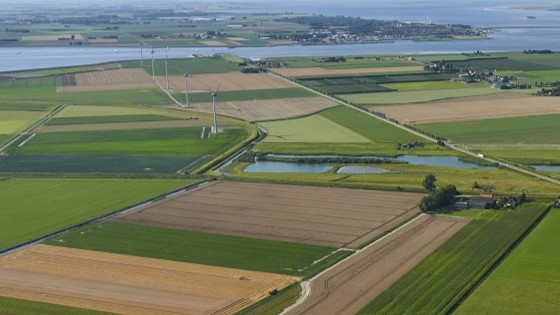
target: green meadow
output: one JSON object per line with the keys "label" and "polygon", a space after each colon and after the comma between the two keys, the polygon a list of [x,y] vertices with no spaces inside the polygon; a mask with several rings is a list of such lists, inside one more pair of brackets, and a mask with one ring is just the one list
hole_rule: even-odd
{"label": "green meadow", "polygon": [[560,126],[558,122],[560,119],[560,114],[550,114],[548,115],[502,118],[444,123],[419,124],[418,127],[431,133],[440,136],[446,137],[457,143],[476,144],[560,144]]}
{"label": "green meadow", "polygon": [[314,261],[330,254],[335,249],[319,246],[267,240],[203,233],[180,230],[110,222],[97,222],[58,236],[47,241],[46,244],[69,247],[147,257],[250,270],[304,276],[317,270],[312,266]]}
{"label": "green meadow", "polygon": [[193,182],[192,180],[160,180],[132,179],[32,179],[14,178],[0,181],[0,198],[2,202],[2,211],[0,211],[0,249],[15,245],[81,222],[92,218],[150,198]]}
{"label": "green meadow", "polygon": [[425,102],[453,98],[485,95],[497,93],[501,91],[488,87],[475,87],[471,88],[443,89],[412,91],[405,91],[377,93],[363,93],[339,95],[338,97],[349,102],[359,105],[382,105],[399,104]]}
{"label": "green meadow", "polygon": [[557,314],[560,307],[560,261],[560,213],[560,209],[552,209],[542,221],[523,241],[491,274],[458,309],[456,314]]}

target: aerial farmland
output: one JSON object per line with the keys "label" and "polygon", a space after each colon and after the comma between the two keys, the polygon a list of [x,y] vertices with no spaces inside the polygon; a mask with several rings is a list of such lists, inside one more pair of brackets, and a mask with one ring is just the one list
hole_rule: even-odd
{"label": "aerial farmland", "polygon": [[[0,55],[8,45],[15,64],[37,49],[72,48],[82,56],[112,55],[99,60],[0,72],[0,314],[48,315],[153,314],[228,315],[295,314],[558,314],[557,237],[560,201],[560,107],[559,103],[560,53],[547,49],[470,49],[449,54],[430,49],[381,53],[392,45],[491,45],[512,34],[507,26],[494,39],[494,28],[476,28],[469,25],[389,21],[315,14],[274,13],[261,4],[196,5],[177,3],[177,8],[151,12],[145,3],[104,11],[94,7],[91,16],[60,7],[47,17],[16,27],[14,23],[36,10],[0,13]],[[542,10],[529,16],[520,8],[522,23],[547,23]],[[361,34],[377,23],[381,29],[371,34]]]}

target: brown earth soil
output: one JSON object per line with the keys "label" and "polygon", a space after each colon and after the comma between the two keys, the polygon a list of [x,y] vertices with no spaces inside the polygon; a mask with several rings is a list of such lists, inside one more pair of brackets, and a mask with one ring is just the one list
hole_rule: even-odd
{"label": "brown earth soil", "polygon": [[168,261],[164,260],[44,245],[36,245],[0,259],[0,295],[17,298],[125,314],[231,314],[267,296],[270,290],[282,288],[298,280],[296,277],[234,269]]}
{"label": "brown earth soil", "polygon": [[[290,82],[266,73],[250,74],[246,74],[238,72],[228,72],[230,73],[208,74],[195,74],[188,77],[187,81],[189,92],[206,92],[216,90],[219,86],[221,91],[232,91],[251,90],[268,89],[291,88],[296,86]],[[185,80],[184,76],[169,76],[170,88],[175,91],[180,91],[184,93],[185,89]],[[165,86],[166,80],[164,76],[157,76],[156,79],[162,86]]]}
{"label": "brown earth soil", "polygon": [[560,108],[558,99],[551,97],[541,97],[519,94],[510,92],[483,96],[470,97],[415,104],[379,106],[368,106],[369,110],[383,113],[390,117],[406,123],[412,122],[421,123],[448,121],[473,120],[477,119],[534,115],[554,113],[560,113]]}
{"label": "brown earth soil", "polygon": [[464,226],[468,221],[467,219],[422,215],[413,221],[354,255],[341,263],[321,274],[309,283],[310,293],[301,303],[289,310],[287,314],[325,315],[330,314],[342,315],[347,314],[355,314],[368,303],[421,261]]}
{"label": "brown earth soil", "polygon": [[[217,110],[218,114],[241,119],[252,122],[257,121],[275,120],[302,116],[312,114],[322,110],[338,106],[338,104],[332,101],[322,97],[303,97],[301,98],[290,98],[282,99],[264,100],[221,102],[217,103]],[[189,109],[196,111],[208,113],[212,113],[212,103],[197,103],[189,105]]]}
{"label": "brown earth soil", "polygon": [[87,131],[116,130],[150,129],[155,128],[171,128],[182,127],[203,126],[207,126],[211,124],[211,119],[193,119],[191,120],[153,121],[143,122],[104,123],[86,124],[58,125],[43,125],[35,129],[34,132],[42,133],[55,132],[64,132]]}
{"label": "brown earth soil", "polygon": [[297,242],[335,247],[357,247],[419,213],[417,204],[423,195],[419,194],[287,185],[232,182],[222,181],[209,184],[126,214],[114,218],[115,221],[213,233]]}
{"label": "brown earth soil", "polygon": [[295,77],[318,76],[341,75],[364,74],[394,73],[403,72],[422,71],[424,66],[404,66],[402,67],[385,67],[369,68],[347,69],[341,69],[331,70],[319,67],[301,68],[278,68],[270,69],[274,72],[287,77]]}
{"label": "brown earth soil", "polygon": [[144,69],[138,68],[134,68],[132,69],[123,69],[100,71],[75,74],[75,85],[57,87],[57,92],[82,92],[93,91],[116,90],[146,88],[153,88],[157,86],[150,76]]}

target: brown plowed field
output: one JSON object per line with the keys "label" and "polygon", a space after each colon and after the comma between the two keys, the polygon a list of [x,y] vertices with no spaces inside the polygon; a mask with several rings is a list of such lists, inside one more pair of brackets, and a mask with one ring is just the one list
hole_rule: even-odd
{"label": "brown plowed field", "polygon": [[146,88],[151,88],[156,87],[155,83],[145,70],[138,68],[132,69],[123,69],[99,71],[75,74],[75,85],[63,86],[57,88],[57,92],[83,92],[92,91],[115,90],[129,89]]}
{"label": "brown plowed field", "polygon": [[385,113],[388,116],[403,122],[410,122],[423,123],[445,121],[473,120],[477,119],[518,116],[535,115],[554,113],[560,113],[560,106],[557,98],[549,97],[540,97],[525,95],[514,93],[498,93],[491,95],[462,98],[424,103],[401,105],[371,106],[367,108],[373,111]]}
{"label": "brown plowed field", "polygon": [[[303,116],[318,112],[322,110],[338,106],[338,104],[332,101],[322,97],[304,97],[300,98],[292,98],[265,100],[222,102],[217,102],[217,110],[218,114],[241,119],[248,121],[258,121],[275,120]],[[189,109],[196,111],[208,113],[212,113],[212,103],[196,103],[190,105]]]}
{"label": "brown plowed field", "polygon": [[[296,86],[288,81],[287,81],[269,74],[264,73],[246,74],[238,72],[228,72],[230,73],[207,74],[195,74],[188,77],[188,86],[189,92],[206,92],[216,90],[220,85],[220,91],[231,91],[252,90],[267,89],[292,88]],[[170,85],[170,89],[183,92],[185,91],[185,80],[184,76],[169,76]],[[164,75],[155,77],[159,83],[164,86],[166,82]]]}
{"label": "brown plowed field", "polygon": [[438,217],[426,215],[422,215],[415,220],[368,247],[320,275],[310,283],[310,293],[301,303],[286,313],[289,314],[324,315],[333,314],[340,315],[356,313],[368,303],[421,261],[464,226],[469,221],[461,218]]}
{"label": "brown plowed field", "polygon": [[34,130],[34,132],[42,133],[55,132],[64,132],[87,131],[116,130],[150,129],[157,128],[171,128],[182,127],[203,126],[207,126],[212,122],[208,119],[193,119],[191,120],[182,120],[160,121],[134,122],[112,123],[79,124],[65,125],[42,125]]}
{"label": "brown plowed field", "polygon": [[367,74],[390,73],[422,71],[424,66],[406,66],[402,67],[386,67],[368,68],[346,69],[341,69],[331,70],[319,67],[299,68],[278,68],[270,69],[274,72],[287,77],[295,77],[318,76],[341,75]]}
{"label": "brown plowed field", "polygon": [[121,215],[113,219],[120,222],[139,224],[206,232],[306,243],[335,247],[357,247],[412,217],[420,211],[416,206],[423,195],[417,194],[288,185],[230,182],[224,181],[212,183],[129,213]]}
{"label": "brown plowed field", "polygon": [[[0,259],[0,295],[11,297],[125,314],[212,314],[216,312],[223,314],[231,314],[267,296],[270,289],[280,289],[298,280],[296,277],[218,267],[168,261],[164,260],[44,245],[36,245]],[[249,280],[239,280],[243,276]]]}

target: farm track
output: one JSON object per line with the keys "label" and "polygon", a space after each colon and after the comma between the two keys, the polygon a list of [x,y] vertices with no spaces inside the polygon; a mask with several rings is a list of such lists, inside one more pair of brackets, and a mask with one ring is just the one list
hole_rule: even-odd
{"label": "farm track", "polygon": [[247,303],[253,303],[267,296],[270,289],[280,289],[298,280],[297,277],[202,265],[85,250],[43,245],[37,245],[11,255],[0,258],[0,295],[13,297],[126,314],[208,314],[218,311],[224,314],[231,314],[243,307]]}
{"label": "farm track", "polygon": [[369,240],[416,215],[419,211],[416,206],[422,194],[397,193],[284,185],[231,182],[216,182],[203,187],[114,218],[115,221],[205,232],[262,238],[337,247],[357,247]]}
{"label": "farm track", "polygon": [[414,220],[355,254],[319,275],[311,281],[308,286],[310,290],[309,294],[297,304],[286,311],[285,314],[354,314],[375,297],[413,267],[466,224],[468,220],[456,218],[422,215]]}

